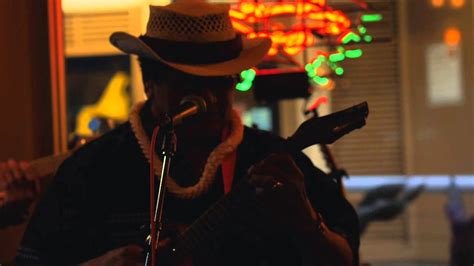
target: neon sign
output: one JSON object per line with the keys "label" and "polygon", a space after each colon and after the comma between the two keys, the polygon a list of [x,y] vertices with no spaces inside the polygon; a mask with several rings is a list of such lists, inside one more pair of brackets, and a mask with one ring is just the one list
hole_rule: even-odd
{"label": "neon sign", "polygon": [[[334,73],[339,76],[344,74],[344,69],[337,64],[347,59],[357,59],[363,55],[363,51],[359,49],[344,49],[345,45],[362,42],[369,43],[373,41],[373,37],[367,34],[367,29],[362,23],[380,22],[384,17],[380,14],[369,12],[360,15],[353,23],[345,13],[339,10],[335,10],[327,4],[327,0],[315,0],[288,2],[255,2],[251,0],[243,0],[229,11],[233,26],[239,32],[248,38],[267,37],[272,38],[272,45],[267,55],[274,56],[281,54],[285,56],[293,56],[298,54],[308,47],[314,46],[319,39],[334,37],[337,44],[336,50],[329,52],[317,51],[314,57],[305,66],[308,75],[320,88],[327,89],[333,88],[333,82],[326,70]],[[242,91],[248,91],[251,87],[256,74],[255,70],[247,70],[241,73],[242,82],[238,83],[236,89]],[[288,17],[295,18],[297,22],[289,27],[284,25],[281,21]],[[366,11],[369,6],[362,0],[351,0]]]}
{"label": "neon sign", "polygon": [[[296,55],[305,48],[314,45],[316,42],[315,34],[321,36],[337,36],[350,29],[352,24],[350,20],[342,11],[334,10],[326,5],[326,0],[313,0],[306,2],[273,2],[257,3],[246,0],[241,2],[229,12],[234,28],[239,32],[246,35],[249,39],[263,36],[272,38],[272,46],[269,51],[268,55],[272,56],[278,54],[279,50],[289,55]],[[273,23],[269,27],[268,19],[287,17],[293,16],[305,22],[295,24],[288,30],[280,23]],[[267,27],[259,31],[255,30],[256,24],[263,22]]]}
{"label": "neon sign", "polygon": [[307,110],[309,112],[311,112],[317,110],[320,105],[325,104],[329,102],[329,98],[326,96],[321,96],[317,98],[313,103]]}
{"label": "neon sign", "polygon": [[250,90],[251,86],[252,88],[253,81],[256,75],[256,71],[253,69],[249,69],[241,72],[240,76],[241,76],[242,81],[240,82],[236,85],[236,89],[243,92]]}

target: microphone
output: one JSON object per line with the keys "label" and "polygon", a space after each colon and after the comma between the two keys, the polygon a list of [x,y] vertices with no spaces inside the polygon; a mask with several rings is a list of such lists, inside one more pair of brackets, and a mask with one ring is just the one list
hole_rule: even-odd
{"label": "microphone", "polygon": [[206,112],[207,108],[207,105],[205,100],[201,97],[194,95],[187,95],[182,99],[178,108],[175,113],[171,116],[172,118],[172,122],[174,126],[178,125],[182,123],[184,118],[194,115],[199,113]]}

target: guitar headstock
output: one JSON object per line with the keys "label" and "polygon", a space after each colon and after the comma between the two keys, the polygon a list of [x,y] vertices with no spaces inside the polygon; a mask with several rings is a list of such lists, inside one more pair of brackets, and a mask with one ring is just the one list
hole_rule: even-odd
{"label": "guitar headstock", "polygon": [[307,120],[299,126],[295,133],[287,139],[287,145],[293,150],[302,150],[310,146],[317,144],[331,144],[346,134],[347,134],[356,129],[362,128],[366,123],[369,112],[367,102],[363,102],[359,104],[335,113],[320,117],[315,116]]}

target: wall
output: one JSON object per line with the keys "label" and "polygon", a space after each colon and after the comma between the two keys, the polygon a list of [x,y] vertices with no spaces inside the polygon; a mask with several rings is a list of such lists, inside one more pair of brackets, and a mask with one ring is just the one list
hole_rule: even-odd
{"label": "wall", "polygon": [[48,154],[52,151],[50,130],[51,124],[49,69],[49,52],[47,26],[47,14],[46,1],[17,0],[19,1],[0,0],[0,35],[2,39],[0,43],[0,80],[1,84],[0,91],[0,119],[1,123],[0,132],[0,161],[10,157],[16,158],[29,159]]}
{"label": "wall", "polygon": [[[50,89],[47,2],[46,0],[0,0],[0,85],[0,161],[10,158],[31,159],[50,154],[52,150]],[[25,226],[19,226],[0,231],[0,265],[12,259]]]}
{"label": "wall", "polygon": [[[406,265],[400,262],[411,262],[409,265],[447,265],[450,257],[449,251],[451,239],[450,225],[445,214],[445,207],[447,200],[446,193],[432,192],[425,191],[412,203],[398,219],[387,222],[375,222],[371,223],[361,238],[361,247],[360,252],[363,262],[375,265]],[[404,220],[410,222],[404,239],[398,239],[395,230],[389,231],[387,226],[396,226],[398,220]],[[463,199],[467,213],[474,214],[474,193],[468,192],[463,194]],[[349,200],[356,206],[363,197],[363,194],[356,192],[351,192],[348,196]],[[386,235],[385,239],[379,236],[381,233]],[[409,215],[409,219],[405,218]],[[377,233],[379,237],[375,237]]]}
{"label": "wall", "polygon": [[[472,137],[474,132],[473,57],[472,51],[473,43],[473,25],[474,5],[473,0],[466,0],[464,8],[454,9],[450,7],[450,0],[444,0],[445,6],[433,9],[429,0],[398,0],[400,13],[399,38],[401,53],[400,57],[401,85],[403,100],[404,125],[406,143],[404,156],[406,167],[406,174],[474,174],[474,141]],[[444,209],[447,200],[446,193],[431,193],[425,192],[412,204],[405,214],[404,220],[407,224],[406,238],[400,241],[390,240],[370,241],[369,236],[380,232],[381,224],[375,224],[362,239],[361,254],[365,261],[378,265],[382,262],[393,261],[416,261],[416,265],[422,265],[422,262],[430,262],[434,264],[446,265],[449,259],[449,248],[451,233]],[[427,51],[433,43],[443,43],[443,35],[445,28],[454,26],[461,30],[462,38],[459,47],[461,67],[459,72],[461,79],[461,100],[442,104],[433,104],[429,97],[429,68],[427,64]],[[467,211],[471,216],[474,212],[474,198],[472,192],[463,194]],[[446,75],[443,70],[450,65],[440,63],[439,77],[454,85],[454,75]],[[349,197],[355,204],[362,196],[350,192]],[[384,226],[384,232],[389,231],[390,227]],[[446,86],[447,91],[454,88]],[[395,226],[391,228],[395,232]]]}
{"label": "wall", "polygon": [[[474,174],[474,141],[472,137],[474,133],[474,100],[472,75],[473,71],[473,57],[472,50],[473,44],[472,1],[467,0],[464,7],[459,9],[452,9],[449,1],[445,1],[445,6],[438,8],[431,7],[430,1],[404,1],[404,28],[401,35],[401,41],[404,45],[405,60],[403,64],[405,84],[404,88],[406,104],[404,108],[409,108],[406,120],[408,143],[406,148],[410,151],[407,153],[408,173],[425,174]],[[461,44],[458,48],[461,56],[461,84],[462,100],[456,103],[435,105],[429,100],[429,69],[427,65],[427,51],[432,43],[443,43],[443,33],[445,29],[453,26],[459,28],[462,34]],[[439,76],[450,82],[454,82],[454,77],[441,69]],[[455,88],[446,86],[445,90],[451,90]],[[437,67],[442,68],[447,65],[441,64]]]}

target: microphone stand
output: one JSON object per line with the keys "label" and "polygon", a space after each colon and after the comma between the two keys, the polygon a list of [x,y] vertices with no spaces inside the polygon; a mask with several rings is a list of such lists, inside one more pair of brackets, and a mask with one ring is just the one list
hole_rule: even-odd
{"label": "microphone stand", "polygon": [[[146,256],[145,262],[145,266],[149,265],[150,255],[155,258],[152,254],[156,254],[157,251],[163,224],[162,223],[164,201],[166,192],[166,185],[171,163],[176,151],[176,146],[177,140],[175,132],[172,118],[166,113],[161,120],[160,127],[161,132],[158,136],[162,136],[162,144],[160,154],[162,157],[162,168],[161,172],[156,200],[154,216],[153,223],[157,224],[156,225],[156,232],[151,232],[150,236],[156,233],[156,246],[151,246],[151,238],[149,241],[149,249]],[[152,263],[156,263],[155,261],[151,260]],[[155,195],[150,195],[151,198]],[[150,224],[150,230],[152,228]]]}

